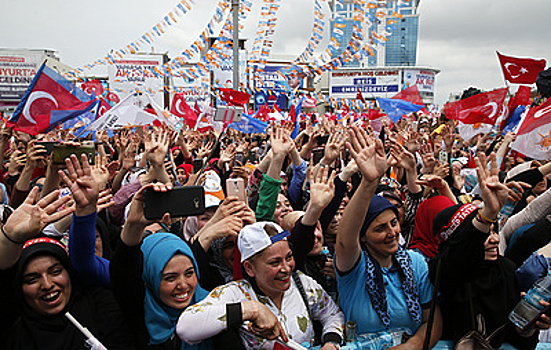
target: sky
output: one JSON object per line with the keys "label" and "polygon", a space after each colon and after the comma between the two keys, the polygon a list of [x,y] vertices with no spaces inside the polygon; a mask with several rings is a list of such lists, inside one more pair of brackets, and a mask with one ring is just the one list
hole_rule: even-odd
{"label": "sky", "polygon": [[[420,21],[417,65],[433,67],[441,70],[436,79],[435,103],[441,105],[447,100],[450,93],[458,93],[471,86],[486,90],[506,86],[495,51],[508,55],[522,57],[544,58],[551,62],[551,47],[547,38],[551,32],[551,0],[420,0]],[[79,67],[103,57],[111,50],[121,48],[136,40],[150,28],[157,23],[177,4],[179,0],[98,0],[92,1],[46,0],[2,0],[1,8],[4,15],[0,24],[0,48],[47,48],[56,50],[63,63],[73,67]],[[313,0],[281,0],[272,53],[298,56],[304,48],[310,35],[313,21]],[[195,0],[194,8],[175,26],[153,45],[156,52],[168,52],[170,57],[175,57],[192,43],[207,24],[218,0]],[[253,0],[253,9],[245,25],[243,35],[251,44],[255,36],[260,0]],[[319,48],[324,49],[329,27],[327,23],[325,38]],[[328,18],[328,5],[324,2],[323,7]],[[516,85],[512,85],[512,90],[516,91]]]}

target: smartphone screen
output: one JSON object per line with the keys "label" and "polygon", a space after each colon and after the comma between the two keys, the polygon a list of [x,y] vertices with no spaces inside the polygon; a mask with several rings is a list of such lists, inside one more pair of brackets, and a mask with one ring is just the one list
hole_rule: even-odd
{"label": "smartphone screen", "polygon": [[312,159],[313,165],[317,165],[320,162],[324,155],[324,150],[323,148],[321,149],[317,149],[313,151],[312,152]]}
{"label": "smartphone screen", "polygon": [[203,160],[201,159],[194,159],[193,162],[193,167],[192,171],[193,173],[197,173],[202,169],[203,165]]}

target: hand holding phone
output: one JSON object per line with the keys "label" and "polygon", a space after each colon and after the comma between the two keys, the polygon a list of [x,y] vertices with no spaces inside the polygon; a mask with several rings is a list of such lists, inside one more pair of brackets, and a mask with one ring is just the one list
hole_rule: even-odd
{"label": "hand holding phone", "polygon": [[235,178],[233,179],[231,178],[226,180],[226,187],[227,195],[230,196],[234,196],[238,197],[239,200],[242,201],[246,202],[247,197],[246,197],[244,181],[242,178]]}
{"label": "hand holding phone", "polygon": [[186,186],[177,188],[163,192],[159,192],[155,191],[151,188],[147,188],[144,192],[144,198],[143,205],[144,215],[147,220],[158,220],[162,218],[165,213],[169,213],[173,218],[199,215],[205,213],[205,195],[203,186]]}

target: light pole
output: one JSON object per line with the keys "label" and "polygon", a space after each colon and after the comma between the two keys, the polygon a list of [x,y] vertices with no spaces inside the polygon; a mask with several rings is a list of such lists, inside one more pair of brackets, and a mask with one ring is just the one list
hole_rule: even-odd
{"label": "light pole", "polygon": [[233,22],[233,89],[238,91],[239,83],[239,16],[239,0],[232,0]]}

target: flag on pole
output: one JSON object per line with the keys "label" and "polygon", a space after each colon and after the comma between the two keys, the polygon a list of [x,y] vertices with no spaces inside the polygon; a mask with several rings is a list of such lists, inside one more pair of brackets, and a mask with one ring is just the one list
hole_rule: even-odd
{"label": "flag on pole", "polygon": [[444,107],[444,111],[446,118],[451,119],[458,120],[465,124],[472,124],[481,123],[494,125],[502,111],[504,102],[508,89],[509,88],[502,88],[483,93],[482,93],[457,101],[447,103]]}
{"label": "flag on pole", "polygon": [[383,109],[392,122],[396,123],[405,115],[418,111],[424,107],[424,105],[420,105],[414,104],[410,102],[396,99],[382,98],[376,98],[377,102],[382,110]]}
{"label": "flag on pole", "polygon": [[504,55],[496,51],[505,79],[511,83],[524,84],[531,84],[535,82],[540,72],[545,69],[546,64],[546,60],[544,59],[520,58]]}
{"label": "flag on pole", "polygon": [[86,130],[113,130],[131,126],[146,125],[150,124],[159,119],[158,115],[149,113],[141,107],[143,103],[136,94],[129,94],[115,106],[106,112],[89,126]]}
{"label": "flag on pole", "polygon": [[551,99],[548,99],[545,103],[540,106],[528,109],[522,123],[517,132],[516,139],[511,148],[532,158],[541,160],[551,158]]}
{"label": "flag on pole", "polygon": [[185,123],[191,128],[193,128],[197,122],[198,116],[194,110],[188,105],[186,101],[183,93],[176,93],[173,98],[171,107],[170,112],[176,116],[184,119]]}
{"label": "flag on pole", "polygon": [[[67,120],[86,112],[93,108],[97,102],[58,73],[43,63],[36,74],[12,116],[5,125],[17,131],[21,131],[33,135],[48,131]],[[58,112],[52,114],[53,110]]]}
{"label": "flag on pole", "polygon": [[221,100],[227,102],[231,106],[242,106],[248,103],[250,98],[250,95],[244,92],[239,91],[227,88],[219,88],[219,95]]}

